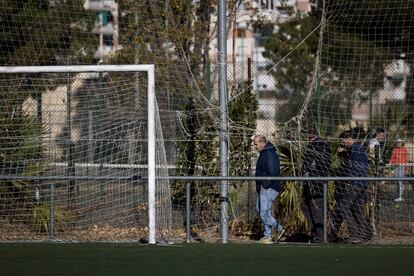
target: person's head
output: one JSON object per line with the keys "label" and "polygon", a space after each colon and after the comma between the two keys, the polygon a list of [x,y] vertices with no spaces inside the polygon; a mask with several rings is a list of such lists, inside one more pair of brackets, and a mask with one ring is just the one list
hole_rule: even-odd
{"label": "person's head", "polygon": [[265,147],[267,143],[267,140],[265,136],[260,134],[257,134],[252,137],[252,145],[254,146],[255,150],[259,152],[263,150]]}
{"label": "person's head", "polygon": [[306,132],[307,134],[307,136],[308,140],[312,141],[318,138],[319,133],[318,133],[317,129],[313,127],[309,127]]}
{"label": "person's head", "polygon": [[397,148],[398,147],[402,147],[404,144],[402,139],[398,138],[396,141]]}
{"label": "person's head", "polygon": [[350,131],[345,131],[340,134],[341,143],[342,144],[348,148],[350,148],[354,143],[355,142],[352,136],[352,132]]}
{"label": "person's head", "polygon": [[377,128],[375,136],[378,141],[382,141],[385,140],[386,134],[385,135],[385,130],[382,128]]}

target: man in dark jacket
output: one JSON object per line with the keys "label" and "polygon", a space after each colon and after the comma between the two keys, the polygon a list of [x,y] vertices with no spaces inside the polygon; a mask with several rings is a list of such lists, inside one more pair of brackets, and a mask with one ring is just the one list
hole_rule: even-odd
{"label": "man in dark jacket", "polygon": [[[260,241],[261,243],[268,244],[273,243],[272,236],[272,229],[274,228],[281,232],[280,233],[278,239],[283,235],[284,231],[283,227],[277,222],[272,213],[272,206],[280,191],[280,180],[256,180],[256,190],[258,194],[257,206],[256,206],[259,213],[265,229],[264,232],[264,236]],[[259,153],[259,157],[256,164],[256,176],[280,176],[280,161],[273,144],[267,141],[266,137],[262,135],[255,135],[253,138],[253,143],[254,147]]]}
{"label": "man in dark jacket", "polygon": [[[332,215],[333,225],[333,230],[337,232],[343,219],[346,222],[349,234],[349,241],[352,243],[359,243],[369,241],[373,237],[372,228],[368,222],[365,213],[365,205],[367,200],[366,191],[368,184],[368,180],[353,180],[343,189],[341,198],[336,203],[335,213]],[[348,131],[341,134],[342,143],[345,145],[348,150],[348,160],[346,160],[343,170],[346,177],[368,177],[369,163],[367,154],[363,146],[352,138],[352,133]]]}
{"label": "man in dark jacket", "polygon": [[[345,144],[341,142],[336,151],[338,162],[338,166],[332,169],[331,175],[338,177],[346,177],[347,173],[345,170],[347,167],[349,157],[349,153],[347,148]],[[338,208],[338,204],[336,204],[332,216],[333,220],[332,227],[333,228],[330,234],[329,240],[333,242],[340,242],[341,240],[338,235],[339,229],[344,219],[343,218]],[[343,199],[344,192],[350,184],[350,181],[342,180],[336,180],[334,183],[334,201],[338,203]]]}
{"label": "man in dark jacket", "polygon": [[[323,220],[324,215],[323,210],[323,187],[326,181],[304,181],[301,204],[301,208],[308,223],[311,229],[311,238],[310,242],[315,243],[324,241]],[[329,175],[331,163],[331,150],[327,143],[318,136],[315,130],[311,129],[308,134],[309,143],[304,155],[302,170],[305,176],[316,177],[325,177]]]}

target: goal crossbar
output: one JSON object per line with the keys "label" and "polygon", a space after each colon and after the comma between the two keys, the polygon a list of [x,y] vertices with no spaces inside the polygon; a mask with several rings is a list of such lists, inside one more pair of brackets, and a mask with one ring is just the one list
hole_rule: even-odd
{"label": "goal crossbar", "polygon": [[93,72],[145,72],[145,70],[149,74],[153,74],[154,70],[154,65],[150,64],[142,64],[138,65],[77,65],[55,66],[0,66],[0,73],[4,74],[11,73],[9,74],[16,73],[70,73]]}

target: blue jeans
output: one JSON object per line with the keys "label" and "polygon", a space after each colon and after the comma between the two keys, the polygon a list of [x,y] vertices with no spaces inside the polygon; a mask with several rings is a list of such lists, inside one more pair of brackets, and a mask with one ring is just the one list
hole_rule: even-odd
{"label": "blue jeans", "polygon": [[272,229],[277,228],[282,229],[282,227],[275,219],[272,214],[272,208],[273,204],[277,197],[279,193],[271,188],[267,189],[262,188],[259,195],[256,205],[256,209],[259,213],[265,229],[264,236],[270,238],[272,237]]}

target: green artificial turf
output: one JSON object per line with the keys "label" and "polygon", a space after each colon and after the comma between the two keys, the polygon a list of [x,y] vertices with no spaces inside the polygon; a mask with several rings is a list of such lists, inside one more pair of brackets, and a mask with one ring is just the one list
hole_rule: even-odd
{"label": "green artificial turf", "polygon": [[414,271],[414,247],[394,246],[316,246],[296,245],[220,244],[183,244],[164,246],[154,246],[129,243],[122,244],[110,243],[0,243],[0,275],[195,275],[326,275],[412,275]]}

